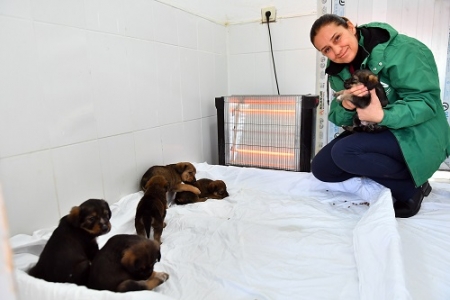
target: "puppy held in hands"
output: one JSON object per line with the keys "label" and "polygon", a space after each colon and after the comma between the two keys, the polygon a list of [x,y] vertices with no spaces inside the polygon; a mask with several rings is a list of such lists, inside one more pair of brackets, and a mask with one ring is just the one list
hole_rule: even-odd
{"label": "puppy held in hands", "polygon": [[[344,81],[344,86],[347,90],[358,84],[362,84],[366,86],[368,90],[375,89],[376,94],[380,101],[382,107],[384,107],[389,103],[384,89],[379,80],[377,75],[366,69],[365,69],[355,71],[351,77]],[[386,130],[388,128],[372,122],[363,122],[359,119],[357,114],[355,113],[353,120],[353,126],[343,126],[344,129],[349,131],[364,132],[378,132]],[[339,92],[335,93],[338,101],[348,100],[354,104],[358,108],[365,108],[370,104],[371,100],[370,93],[362,97],[355,96],[350,94],[344,94],[344,90]]]}
{"label": "puppy held in hands", "polygon": [[221,180],[215,180],[204,178],[202,178],[193,183],[201,191],[200,196],[190,192],[180,192],[176,193],[174,201],[177,204],[185,204],[189,203],[202,202],[208,199],[222,199],[229,196],[225,182]]}
{"label": "puppy held in hands", "polygon": [[137,234],[144,237],[149,238],[151,229],[153,229],[153,239],[161,244],[161,237],[164,226],[165,228],[164,219],[166,215],[167,203],[166,194],[168,190],[168,182],[162,175],[155,175],[147,182],[144,194],[137,206],[135,218],[135,226]]}
{"label": "puppy held in hands", "polygon": [[[145,191],[145,187],[147,183],[152,177],[156,175],[160,175],[164,177],[168,182],[169,186],[168,191],[171,192],[189,191],[194,193],[198,195],[200,192],[196,186],[190,185],[196,181],[195,174],[196,176],[196,169],[191,163],[187,162],[178,162],[180,163],[165,165],[167,166],[153,166],[146,171],[142,178],[140,182],[140,186],[143,191]],[[189,184],[182,184],[187,183]]]}
{"label": "puppy held in hands", "polygon": [[68,215],[64,216],[60,221],[58,226],[53,232],[43,250],[36,265],[30,269],[29,275],[51,282],[61,282],[74,283],[80,285],[85,285],[88,279],[91,262],[99,250],[96,238],[101,235],[108,233],[111,228],[110,220],[111,216],[111,212],[108,204],[105,200],[95,199],[90,199],[77,206],[73,207]]}
{"label": "puppy held in hands", "polygon": [[155,263],[159,261],[161,257],[160,250],[160,245],[154,241],[138,235],[119,234],[110,238],[98,253],[92,262],[91,270],[87,287],[98,290],[107,290],[115,292],[123,292],[145,290],[151,290],[158,286],[167,280],[169,276],[167,273],[153,271]]}

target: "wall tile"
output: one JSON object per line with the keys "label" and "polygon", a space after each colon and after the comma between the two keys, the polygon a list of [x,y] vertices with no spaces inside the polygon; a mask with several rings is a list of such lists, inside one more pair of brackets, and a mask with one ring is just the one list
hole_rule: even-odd
{"label": "wall tile", "polygon": [[86,28],[85,16],[85,12],[84,1],[76,0],[31,0],[33,18],[34,20],[63,25],[72,26],[80,28]]}
{"label": "wall tile", "polygon": [[297,94],[302,95],[312,93],[310,94],[315,94],[316,86],[316,62],[314,59],[306,60],[303,58],[308,57],[314,57],[318,51],[314,49],[301,49],[303,50],[284,51],[280,53],[277,53],[276,59],[278,59],[279,69],[277,68],[279,84],[280,84],[280,93],[282,90],[282,94]]}
{"label": "wall tile", "polygon": [[201,153],[200,134],[201,130],[198,120],[187,122],[174,124],[163,126],[161,129],[163,156],[164,164],[169,164],[184,161],[188,161],[195,162],[200,157],[201,159]]}
{"label": "wall tile", "polygon": [[211,116],[213,117],[202,118],[202,135],[203,153],[202,162],[207,162],[214,165],[219,163],[218,152],[218,139],[217,120],[217,116]]}
{"label": "wall tile", "polygon": [[31,5],[29,0],[3,0],[1,1],[0,2],[0,14],[15,17],[23,18],[27,19],[31,19]]}
{"label": "wall tile", "polygon": [[124,196],[138,191],[136,184],[138,180],[136,173],[136,161],[133,133],[116,136],[99,140],[99,146],[101,166],[103,177],[103,182],[105,199],[110,203],[114,203],[121,199]]}
{"label": "wall tile", "polygon": [[161,143],[161,130],[160,127],[136,132],[133,133],[135,146],[136,158],[136,167],[138,180],[135,185],[138,186],[139,182],[143,175],[151,166],[156,165],[164,165],[163,154],[163,149]]}
{"label": "wall tile", "polygon": [[82,143],[50,150],[53,161],[57,195],[59,204],[60,214],[64,215],[68,213],[72,207],[78,205],[91,198],[95,198],[104,199],[104,195],[102,179],[102,172],[99,153],[99,145],[97,141]]}
{"label": "wall tile", "polygon": [[[255,84],[254,89],[254,93],[257,93],[259,95],[274,95],[278,94],[274,72],[274,70],[271,53],[269,52],[261,52],[254,55],[255,62],[254,79]],[[280,91],[282,95],[284,92],[283,88],[284,88],[283,84],[280,80],[279,76],[280,76],[281,69],[280,63],[277,52],[274,53],[275,61],[275,67],[277,74]]]}
{"label": "wall tile", "polygon": [[177,15],[177,9],[174,8],[156,1],[154,1],[153,8],[153,18],[154,22],[153,24],[156,29],[154,33],[154,40],[160,42],[173,45],[177,45],[178,40],[177,23],[175,22]]}
{"label": "wall tile", "polygon": [[214,52],[217,54],[226,54],[227,52],[227,27],[223,26],[224,25],[213,24],[213,34]]}
{"label": "wall tile", "polygon": [[157,107],[159,114],[158,119],[159,125],[163,125],[182,121],[181,83],[180,74],[180,61],[179,48],[174,46],[159,43],[156,44],[157,58],[158,85],[160,90]]}
{"label": "wall tile", "polygon": [[84,0],[85,11],[86,27],[88,29],[101,32],[119,34],[119,26],[122,22],[121,18],[122,16],[123,4],[122,0]]}
{"label": "wall tile", "polygon": [[228,58],[229,61],[228,64],[230,67],[228,71],[229,85],[229,95],[237,94],[246,94],[259,93],[255,89],[254,71],[256,70],[255,65],[255,54],[238,54],[236,55],[229,55]]}
{"label": "wall tile", "polygon": [[58,210],[58,205],[55,188],[51,157],[48,151],[41,151],[0,160],[0,180],[4,196],[6,209],[8,217],[10,236],[21,233],[30,234],[36,230],[43,228],[52,227],[57,225],[61,216]]}
{"label": "wall tile", "polygon": [[0,16],[0,62],[0,80],[1,84],[0,93],[0,158],[49,148],[50,141],[47,129],[47,108],[44,102],[44,98],[38,76],[36,45],[34,35],[32,22]]}
{"label": "wall tile", "polygon": [[127,61],[126,44],[127,38],[100,33],[88,32],[89,62],[91,67],[92,77],[93,95],[95,106],[95,112],[98,128],[98,135],[100,138],[119,134],[132,131],[133,125],[131,117],[131,110],[129,98],[131,93],[129,68]]}
{"label": "wall tile", "polygon": [[131,110],[131,114],[134,130],[139,130],[146,129],[158,126],[158,108],[156,104],[159,102],[159,97],[160,91],[158,83],[158,75],[156,61],[156,51],[154,43],[136,39],[127,39],[125,43],[129,68],[131,85],[131,92],[128,97],[130,102]]}
{"label": "wall tile", "polygon": [[178,45],[182,47],[193,49],[197,49],[198,36],[197,35],[197,20],[198,18],[193,15],[188,13],[181,10],[177,10],[176,13],[177,16],[176,19],[178,35]]}
{"label": "wall tile", "polygon": [[153,8],[155,1],[141,0],[121,0],[122,4],[121,16],[119,24],[119,28],[120,34],[127,36],[138,38],[150,41],[154,39],[154,19]]}
{"label": "wall tile", "polygon": [[215,55],[214,71],[215,73],[215,84],[214,93],[215,97],[228,95],[228,73],[227,60],[227,56],[225,55],[219,54],[221,55]]}
{"label": "wall tile", "polygon": [[183,154],[179,158],[185,160],[192,162],[204,162],[205,160],[203,150],[203,145],[202,138],[203,140],[202,131],[202,123],[201,119],[191,121],[183,123],[183,129],[184,135],[183,140]]}
{"label": "wall tile", "polygon": [[202,114],[200,104],[201,103],[199,87],[199,70],[197,53],[195,50],[187,49],[180,49],[180,71],[182,103],[183,111],[183,121],[189,120],[196,119],[200,118]]}
{"label": "wall tile", "polygon": [[49,133],[52,147],[56,147],[96,139],[97,133],[94,106],[92,98],[88,62],[86,33],[82,30],[70,27],[41,23],[36,23],[35,28],[37,44],[40,80],[45,94],[45,107],[47,108],[49,117],[48,122]]}
{"label": "wall tile", "polygon": [[251,53],[263,51],[269,51],[270,49],[269,37],[267,27],[265,24],[255,23],[250,23],[246,24],[240,24],[229,26],[228,31],[229,55],[238,54]]}
{"label": "wall tile", "polygon": [[210,21],[203,19],[199,18],[197,23],[198,39],[198,50],[209,52],[214,52],[214,42],[215,24]]}
{"label": "wall tile", "polygon": [[215,88],[215,54],[209,53],[198,53],[199,61],[199,69],[200,87],[201,107],[202,117],[209,116],[214,114],[214,99],[216,95]]}

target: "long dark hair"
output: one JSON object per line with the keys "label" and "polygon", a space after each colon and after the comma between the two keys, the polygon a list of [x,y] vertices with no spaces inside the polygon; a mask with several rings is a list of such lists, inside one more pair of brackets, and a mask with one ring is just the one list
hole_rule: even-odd
{"label": "long dark hair", "polygon": [[337,25],[338,26],[343,26],[344,28],[348,28],[348,23],[349,19],[333,14],[324,14],[315,21],[312,26],[310,32],[310,39],[312,44],[314,45],[314,39],[317,34],[317,33],[322,27],[331,23],[333,23]]}

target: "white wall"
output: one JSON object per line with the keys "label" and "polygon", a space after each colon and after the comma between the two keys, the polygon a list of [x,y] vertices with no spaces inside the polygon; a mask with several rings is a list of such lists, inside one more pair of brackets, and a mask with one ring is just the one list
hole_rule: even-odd
{"label": "white wall", "polygon": [[[229,46],[228,64],[229,76],[229,93],[233,95],[242,94],[273,95],[278,93],[276,83],[270,49],[270,41],[267,25],[260,22],[249,23],[232,25],[228,26]],[[303,16],[299,16],[291,18],[279,18],[275,23],[269,23],[274,53],[274,57],[280,95],[295,94],[315,94],[315,82],[316,66],[315,57],[317,50],[311,45],[309,37],[309,29],[317,17],[315,13]]]}
{"label": "white wall", "polygon": [[217,163],[216,116],[213,97],[227,93],[226,27],[217,24],[156,1],[144,0],[28,0],[1,0],[0,8],[0,177],[12,235],[19,233],[30,233],[37,229],[56,225],[60,217],[68,213],[71,207],[91,198],[103,198],[112,204],[125,195],[138,190],[138,181],[147,168],[155,164],[166,164],[182,161]]}

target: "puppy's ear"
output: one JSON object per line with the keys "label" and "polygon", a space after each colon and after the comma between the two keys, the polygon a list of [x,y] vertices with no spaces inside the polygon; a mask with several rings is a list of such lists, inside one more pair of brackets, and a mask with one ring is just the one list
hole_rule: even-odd
{"label": "puppy's ear", "polygon": [[182,162],[178,162],[180,163],[175,164],[175,169],[179,174],[183,173],[188,166],[188,163]]}
{"label": "puppy's ear", "polygon": [[80,225],[80,209],[78,206],[74,206],[71,210],[67,217],[68,222],[74,226],[77,227],[81,226]]}
{"label": "puppy's ear", "polygon": [[130,271],[134,269],[135,262],[136,258],[136,256],[133,250],[129,248],[124,251],[123,254],[121,261],[122,267],[123,265],[125,269],[130,270]]}

